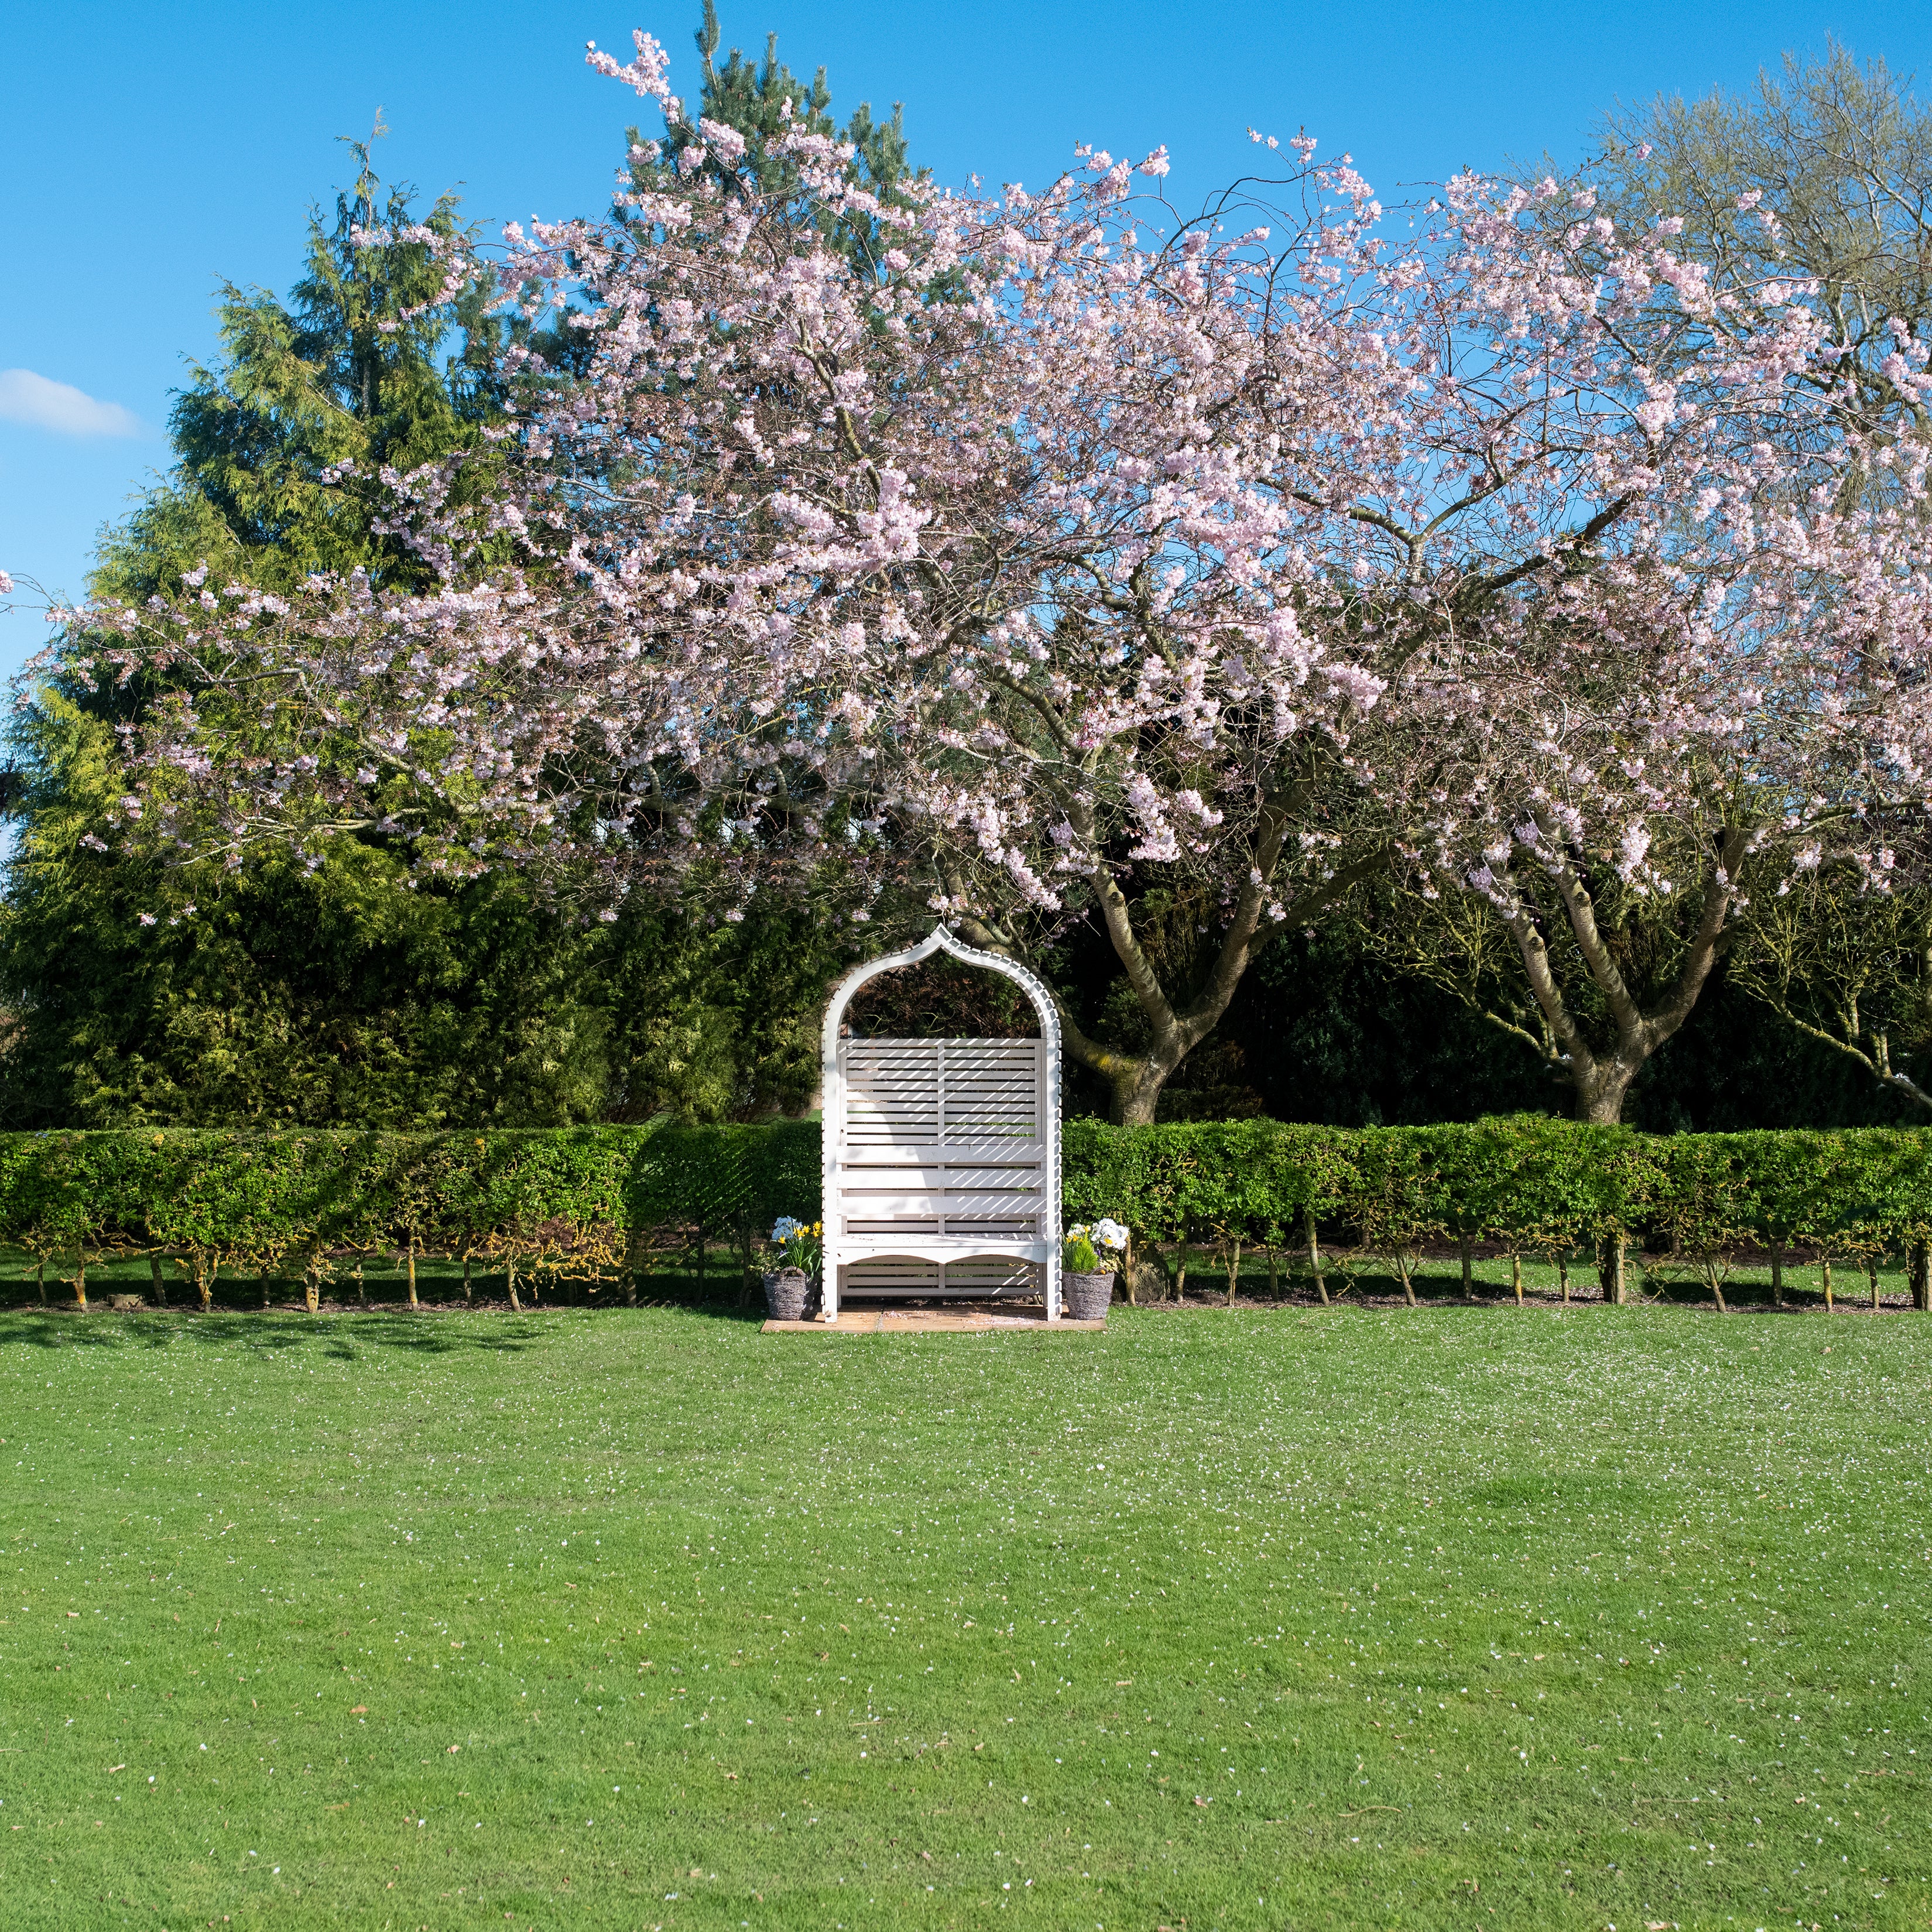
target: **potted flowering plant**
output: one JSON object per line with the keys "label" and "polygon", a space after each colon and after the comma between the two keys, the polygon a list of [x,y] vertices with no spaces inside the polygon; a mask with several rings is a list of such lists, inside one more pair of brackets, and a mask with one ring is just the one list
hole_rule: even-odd
{"label": "potted flowering plant", "polygon": [[1112,1298],[1114,1274],[1128,1242],[1128,1231],[1120,1223],[1104,1218],[1090,1225],[1080,1225],[1067,1231],[1064,1238],[1062,1270],[1069,1317],[1077,1321],[1104,1321]]}
{"label": "potted flowering plant", "polygon": [[820,1264],[822,1222],[806,1223],[788,1216],[782,1216],[776,1221],[770,1238],[778,1248],[778,1267],[763,1274],[769,1316],[779,1320],[799,1320],[805,1318],[812,1300],[813,1278]]}

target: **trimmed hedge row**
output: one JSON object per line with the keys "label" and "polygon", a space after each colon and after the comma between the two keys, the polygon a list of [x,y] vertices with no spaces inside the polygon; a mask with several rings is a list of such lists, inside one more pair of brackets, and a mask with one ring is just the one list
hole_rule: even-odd
{"label": "trimmed hedge row", "polygon": [[[1426,1246],[1492,1242],[1513,1252],[1570,1255],[1582,1247],[1616,1254],[1634,1242],[1712,1274],[1743,1246],[1828,1252],[1854,1261],[1922,1249],[1932,1238],[1932,1132],[1882,1130],[1661,1136],[1525,1116],[1445,1126],[1348,1130],[1261,1121],[1119,1128],[1080,1120],[1065,1129],[1062,1184],[1070,1222],[1108,1215],[1128,1223],[1138,1244],[1295,1245],[1342,1233],[1394,1262],[1406,1282],[1409,1259]],[[357,1252],[430,1252],[566,1271],[633,1270],[644,1245],[680,1238],[740,1246],[746,1262],[777,1214],[818,1218],[820,1130],[814,1122],[764,1125],[434,1133],[79,1132],[0,1136],[0,1243],[41,1256],[169,1255],[205,1280],[218,1265],[325,1279],[333,1255]]]}

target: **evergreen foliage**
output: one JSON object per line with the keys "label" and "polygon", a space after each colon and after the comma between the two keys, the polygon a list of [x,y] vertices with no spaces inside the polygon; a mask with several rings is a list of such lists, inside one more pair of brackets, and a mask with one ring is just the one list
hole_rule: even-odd
{"label": "evergreen foliage", "polygon": [[[728,1118],[806,1106],[817,1082],[817,1004],[842,956],[822,907],[765,905],[730,927],[674,903],[632,902],[614,924],[590,926],[525,879],[500,874],[453,886],[412,878],[401,844],[380,830],[332,842],[318,860],[264,848],[183,868],[101,847],[88,830],[125,790],[116,728],[135,727],[160,692],[145,677],[112,688],[80,676],[74,656],[35,684],[12,730],[17,831],[0,912],[0,1000],[13,1020],[0,1076],[0,1120],[14,1126],[563,1125],[599,1118]],[[482,488],[491,464],[485,430],[506,415],[505,350],[519,342],[538,352],[526,368],[568,369],[570,337],[484,315],[476,291],[448,296],[430,240],[458,232],[457,198],[445,194],[423,212],[411,190],[377,176],[370,140],[348,142],[356,171],[328,218],[310,210],[303,272],[285,303],[267,290],[224,287],[218,362],[194,365],[170,418],[175,466],[121,525],[103,532],[91,587],[97,597],[138,604],[197,572],[282,592],[314,573],[364,572],[375,585],[427,583],[428,565],[382,524],[374,476],[463,454],[458,488]],[[824,74],[808,88],[770,58],[756,70],[735,54],[707,80],[705,114],[754,130],[776,124],[782,98],[824,118]],[[903,136],[861,109],[847,130],[882,190],[904,171]]]}

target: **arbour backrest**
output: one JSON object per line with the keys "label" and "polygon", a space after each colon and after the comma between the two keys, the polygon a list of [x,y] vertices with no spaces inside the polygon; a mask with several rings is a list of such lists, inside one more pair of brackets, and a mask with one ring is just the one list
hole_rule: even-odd
{"label": "arbour backrest", "polygon": [[844,1234],[878,1236],[902,1233],[1028,1242],[1039,1241],[1050,1150],[1043,1124],[1043,1052],[1040,1040],[884,1040],[845,1041],[844,1144],[835,1211]]}

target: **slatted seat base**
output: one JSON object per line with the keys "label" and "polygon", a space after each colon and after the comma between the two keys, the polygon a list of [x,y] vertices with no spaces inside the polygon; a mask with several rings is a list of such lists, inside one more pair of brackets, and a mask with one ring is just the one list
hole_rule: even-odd
{"label": "slatted seat base", "polygon": [[[844,982],[827,1008],[825,1031],[823,1318],[835,1320],[841,1300],[1041,1298],[1050,1320],[1059,1316],[1058,1040],[1057,1016],[1044,987],[1014,963],[962,946],[941,926],[918,947],[858,970]],[[940,950],[1019,981],[1040,1015],[1042,1036],[1030,1039],[841,1038],[840,1023],[849,998],[867,980]]]}
{"label": "slatted seat base", "polygon": [[967,1238],[893,1238],[890,1237],[848,1237],[841,1244],[841,1297],[842,1300],[1037,1299],[1043,1294],[1047,1244],[1034,1242],[995,1249]]}

